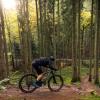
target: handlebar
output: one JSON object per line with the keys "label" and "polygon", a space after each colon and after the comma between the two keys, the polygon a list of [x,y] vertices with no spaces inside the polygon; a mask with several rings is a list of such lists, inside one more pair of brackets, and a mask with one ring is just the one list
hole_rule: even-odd
{"label": "handlebar", "polygon": [[57,71],[58,69],[51,67],[47,67],[51,70]]}

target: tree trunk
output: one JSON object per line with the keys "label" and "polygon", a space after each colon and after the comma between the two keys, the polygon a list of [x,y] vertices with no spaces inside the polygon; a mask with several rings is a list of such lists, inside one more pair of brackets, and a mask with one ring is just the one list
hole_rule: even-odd
{"label": "tree trunk", "polygon": [[95,62],[95,66],[94,64],[95,70],[95,84],[99,84],[99,69],[98,66],[99,68],[98,63],[99,53],[98,55],[99,51],[99,44],[100,40],[99,42],[100,36],[100,18],[99,20],[100,16],[100,0],[96,0],[96,27],[95,38],[95,42],[94,55],[95,59],[94,57]]}
{"label": "tree trunk", "polygon": [[80,81],[80,74],[81,60],[81,49],[80,51],[81,46],[80,35],[80,11],[81,13],[80,8],[80,4],[81,6],[80,2],[81,0],[76,1],[78,2],[77,5],[77,14],[78,12],[77,19],[78,20],[77,27],[77,55],[78,63],[78,67],[77,80]]}
{"label": "tree trunk", "polygon": [[36,14],[37,18],[36,16],[37,20],[37,27],[38,39],[38,45],[39,51],[38,49],[39,53],[39,57],[41,55],[41,51],[40,48],[41,50],[40,45],[41,41],[40,40],[40,32],[39,21],[39,17],[38,4],[38,0],[35,0],[36,6]]}
{"label": "tree trunk", "polygon": [[92,64],[93,52],[93,39],[92,41],[93,37],[92,39],[93,35],[93,0],[91,2],[91,26],[90,39],[90,59],[89,72],[89,81],[92,81]]}
{"label": "tree trunk", "polygon": [[77,60],[77,56],[76,51],[77,53],[76,49],[76,45],[77,47],[76,42],[76,0],[72,0],[72,15],[73,13],[72,17],[73,16],[72,20],[73,24],[72,35],[72,63],[73,69],[72,82],[76,82],[77,80],[77,62],[76,64]]}
{"label": "tree trunk", "polygon": [[[4,31],[5,33],[4,28],[4,19],[3,15],[2,6],[1,0],[0,1],[0,79],[2,79],[6,77],[7,77],[7,71],[6,67],[7,69],[6,64],[5,54],[4,56],[5,53],[5,49],[4,51],[5,47],[4,40],[4,33],[5,35]],[[6,51],[6,53],[7,53],[7,52]]]}
{"label": "tree trunk", "polygon": [[42,0],[39,0],[39,6],[40,18],[40,56],[43,56],[43,48],[44,50],[43,45],[43,21],[42,10],[43,12],[42,4]]}

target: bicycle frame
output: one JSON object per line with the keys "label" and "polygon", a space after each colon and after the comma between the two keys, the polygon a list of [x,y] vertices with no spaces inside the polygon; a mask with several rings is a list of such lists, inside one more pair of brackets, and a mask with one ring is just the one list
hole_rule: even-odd
{"label": "bicycle frame", "polygon": [[54,71],[55,73],[55,71],[48,68],[47,72],[44,73],[44,77],[47,76],[45,77],[47,78],[43,79],[44,84],[52,75],[54,78],[55,74]]}

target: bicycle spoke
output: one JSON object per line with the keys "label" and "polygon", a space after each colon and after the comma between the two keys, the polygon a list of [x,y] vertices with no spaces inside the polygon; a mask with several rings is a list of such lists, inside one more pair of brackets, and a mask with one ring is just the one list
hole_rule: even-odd
{"label": "bicycle spoke", "polygon": [[61,76],[57,75],[53,76],[49,79],[48,84],[49,89],[52,91],[58,91],[62,88],[63,84],[63,80]]}
{"label": "bicycle spoke", "polygon": [[28,75],[23,76],[20,81],[19,84],[19,88],[24,92],[28,93],[33,91],[34,89],[35,91],[35,86],[34,88],[33,84],[36,80],[35,76],[31,74],[26,74]]}

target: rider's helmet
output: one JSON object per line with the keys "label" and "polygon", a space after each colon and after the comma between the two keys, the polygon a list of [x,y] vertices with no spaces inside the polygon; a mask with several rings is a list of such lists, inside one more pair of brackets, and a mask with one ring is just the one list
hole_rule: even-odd
{"label": "rider's helmet", "polygon": [[51,61],[54,61],[56,59],[52,56],[49,57]]}

